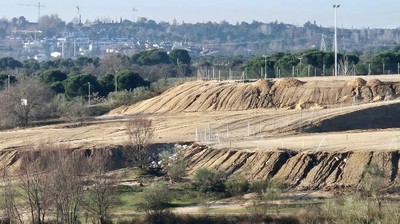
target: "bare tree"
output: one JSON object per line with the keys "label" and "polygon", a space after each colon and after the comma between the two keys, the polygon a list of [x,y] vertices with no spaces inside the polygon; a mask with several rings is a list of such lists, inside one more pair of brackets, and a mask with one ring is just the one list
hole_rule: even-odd
{"label": "bare tree", "polygon": [[34,155],[38,153],[30,153],[30,156],[26,156],[23,163],[27,165],[23,168],[23,173],[20,177],[21,186],[22,194],[23,198],[28,205],[30,210],[31,220],[34,223],[42,224],[45,223],[45,218],[51,207],[53,203],[53,199],[50,186],[48,182],[49,175],[45,172],[43,172],[42,164],[38,163],[38,158]]}
{"label": "bare tree", "polygon": [[108,176],[106,172],[107,170],[107,161],[106,156],[98,150],[98,153],[92,156],[89,163],[89,167],[91,174],[91,180],[93,183],[88,188],[83,204],[85,210],[89,212],[93,217],[96,224],[100,224],[107,223],[109,216],[110,209],[119,201],[114,196],[113,186],[115,185],[115,176]]}
{"label": "bare tree", "polygon": [[8,90],[3,90],[0,94],[0,117],[3,117],[3,122],[5,117],[8,118],[9,124],[13,124],[15,123],[24,126],[28,125],[29,121],[36,116],[43,115],[43,108],[46,108],[46,104],[48,103],[52,96],[52,92],[50,88],[38,79],[33,77],[22,77],[16,84],[11,86]]}
{"label": "bare tree", "polygon": [[352,75],[352,73],[354,73],[355,66],[353,62],[349,60],[348,56],[344,56],[339,62],[339,67],[340,69],[339,73],[345,76]]}
{"label": "bare tree", "polygon": [[7,221],[11,223],[23,223],[19,208],[17,207],[19,207],[16,200],[18,196],[18,195],[15,184],[13,183],[12,179],[8,174],[6,167],[5,166],[3,170],[2,181],[2,187],[0,197],[1,195],[0,204],[0,210],[3,210],[2,220],[0,220],[0,222],[3,221]]}
{"label": "bare tree", "polygon": [[154,135],[154,131],[151,120],[143,118],[139,118],[134,120],[127,122],[127,132],[129,139],[130,144],[132,144],[133,148],[133,155],[138,165],[142,168],[146,162],[146,157],[147,151],[149,146],[153,140]]}
{"label": "bare tree", "polygon": [[110,54],[106,56],[106,57],[102,59],[101,64],[97,69],[96,73],[98,74],[95,76],[99,76],[103,74],[111,73],[115,75],[120,71],[132,68],[132,64],[129,57],[125,55],[121,54]]}
{"label": "bare tree", "polygon": [[49,174],[48,184],[51,186],[52,196],[53,197],[56,210],[56,217],[57,223],[62,223],[71,224],[78,223],[78,219],[84,192],[85,173],[87,170],[84,161],[78,156],[71,153],[68,154],[66,148],[55,146],[51,148],[54,150],[51,161],[52,167]]}
{"label": "bare tree", "polygon": [[65,96],[58,96],[56,97],[57,103],[57,108],[59,115],[60,115],[64,118],[69,121],[78,124],[76,125],[81,125],[89,116],[89,108],[87,107],[87,103],[82,99],[78,97],[74,98],[70,100],[67,100]]}

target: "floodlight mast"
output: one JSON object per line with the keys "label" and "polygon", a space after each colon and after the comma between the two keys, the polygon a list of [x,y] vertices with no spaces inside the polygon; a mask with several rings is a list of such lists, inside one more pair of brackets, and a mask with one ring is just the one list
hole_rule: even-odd
{"label": "floodlight mast", "polygon": [[91,83],[89,82],[87,82],[88,86],[88,105],[91,106]]}
{"label": "floodlight mast", "polygon": [[334,68],[334,75],[337,76],[338,76],[338,64],[337,59],[338,61],[337,54],[338,50],[337,43],[337,9],[341,6],[339,5],[333,5],[334,11],[334,55],[335,59]]}
{"label": "floodlight mast", "polygon": [[267,79],[267,55],[263,55],[264,59],[264,79]]}

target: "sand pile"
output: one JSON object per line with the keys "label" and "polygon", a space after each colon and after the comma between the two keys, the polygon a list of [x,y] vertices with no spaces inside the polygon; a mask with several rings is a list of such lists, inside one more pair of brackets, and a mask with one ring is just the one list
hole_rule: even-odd
{"label": "sand pile", "polygon": [[293,78],[285,78],[280,80],[279,80],[275,83],[275,87],[278,88],[286,88],[297,87],[305,83]]}
{"label": "sand pile", "polygon": [[[109,115],[124,114],[157,113],[193,112],[200,111],[233,111],[263,108],[295,108],[300,109],[321,108],[328,105],[343,104],[351,104],[355,95],[360,99],[357,103],[367,103],[374,99],[384,99],[390,89],[392,84],[385,84],[377,80],[371,80],[367,83],[363,78],[357,78],[351,81],[330,79],[326,80],[312,80],[305,82],[291,78],[286,78],[275,81],[265,80],[260,80],[250,83],[203,81],[188,82],[172,88],[161,95],[151,99],[129,106],[118,108],[110,112]],[[399,94],[395,91],[392,95]],[[400,91],[400,88],[395,88],[396,90]]]}
{"label": "sand pile", "polygon": [[367,81],[366,81],[363,79],[358,77],[347,83],[347,86],[354,88],[361,87],[366,85]]}
{"label": "sand pile", "polygon": [[252,83],[252,86],[261,90],[261,91],[265,91],[269,92],[271,89],[273,85],[273,84],[274,83],[269,80],[264,79],[260,79],[260,80],[255,81],[257,82]]}
{"label": "sand pile", "polygon": [[370,87],[383,85],[383,84],[380,80],[376,79],[370,79],[372,80],[368,80],[366,83],[366,86]]}

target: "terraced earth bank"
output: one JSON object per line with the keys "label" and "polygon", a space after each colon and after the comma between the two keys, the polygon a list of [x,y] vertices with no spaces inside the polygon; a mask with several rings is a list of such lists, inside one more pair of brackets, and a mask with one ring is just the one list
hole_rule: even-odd
{"label": "terraced earth bank", "polygon": [[385,173],[385,183],[386,187],[394,186],[400,179],[399,169],[400,161],[399,162],[400,155],[399,151],[381,152],[368,151],[364,152],[329,152],[303,153],[299,152],[282,150],[278,151],[267,151],[259,150],[255,151],[237,150],[218,150],[202,145],[193,144],[183,152],[182,156],[189,162],[190,166],[189,174],[192,175],[198,169],[202,167],[212,168],[224,172],[228,175],[242,175],[250,179],[262,179],[271,178],[282,182],[293,188],[300,190],[319,190],[340,191],[353,190],[359,187],[364,176],[363,169],[366,165],[375,164]]}

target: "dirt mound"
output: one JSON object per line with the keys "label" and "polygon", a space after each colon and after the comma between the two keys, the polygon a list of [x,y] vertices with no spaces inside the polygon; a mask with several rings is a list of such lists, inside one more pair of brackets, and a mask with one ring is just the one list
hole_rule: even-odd
{"label": "dirt mound", "polygon": [[379,81],[370,81],[370,85],[375,84],[372,86],[366,86],[367,82],[361,78],[357,78],[349,82],[343,79],[333,80],[312,80],[305,82],[291,78],[286,78],[275,81],[265,80],[260,80],[250,83],[203,81],[188,82],[170,89],[161,95],[134,105],[125,107],[118,108],[110,112],[109,115],[124,114],[138,114],[143,113],[147,114],[158,113],[183,112],[214,111],[233,111],[264,108],[288,108],[307,109],[315,107],[319,108],[329,105],[341,104],[344,105],[354,103],[354,99],[357,99],[357,103],[366,103],[371,102],[375,99],[386,99],[389,91],[392,96],[396,96],[400,92],[400,88],[391,88],[397,83],[379,85]]}
{"label": "dirt mound", "polygon": [[286,88],[297,87],[305,83],[301,81],[293,78],[283,78],[285,79],[278,80],[275,84],[276,88]]}
{"label": "dirt mound", "polygon": [[347,86],[354,88],[361,87],[366,85],[367,81],[366,81],[363,79],[358,77],[347,83]]}
{"label": "dirt mound", "polygon": [[400,153],[399,151],[387,152],[352,152],[330,153],[326,152],[304,153],[300,153],[289,151],[265,151],[261,150],[254,152],[239,150],[218,150],[204,146],[193,145],[184,151],[182,156],[189,164],[190,169],[188,174],[193,175],[195,171],[200,168],[205,167],[220,170],[229,175],[243,175],[250,179],[265,179],[271,177],[299,190],[347,190],[356,189],[362,181],[363,177],[363,166],[373,163],[377,164],[381,170],[385,171],[385,176],[390,177],[385,179],[386,187],[399,180],[400,176],[398,172]]}
{"label": "dirt mound", "polygon": [[263,79],[259,80],[251,84],[254,86],[254,87],[260,89],[261,91],[265,91],[269,92],[271,89],[273,85],[273,84],[274,83],[269,80],[268,80]]}
{"label": "dirt mound", "polygon": [[370,87],[383,85],[383,82],[379,81],[381,80],[375,79],[371,79],[366,82],[366,86]]}

